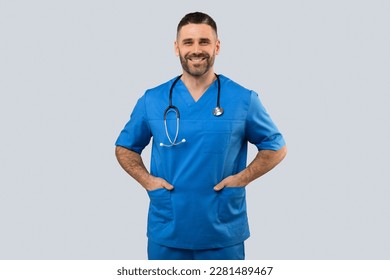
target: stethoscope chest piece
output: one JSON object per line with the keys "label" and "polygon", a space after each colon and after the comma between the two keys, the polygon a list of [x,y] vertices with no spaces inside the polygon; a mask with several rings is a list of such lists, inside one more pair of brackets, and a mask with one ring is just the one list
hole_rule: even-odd
{"label": "stethoscope chest piece", "polygon": [[217,117],[221,116],[224,112],[224,109],[223,108],[218,106],[219,107],[214,108],[213,111],[213,115]]}

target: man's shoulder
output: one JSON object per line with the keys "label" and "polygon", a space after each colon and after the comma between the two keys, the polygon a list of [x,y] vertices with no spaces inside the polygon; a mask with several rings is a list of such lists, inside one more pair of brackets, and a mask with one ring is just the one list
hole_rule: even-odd
{"label": "man's shoulder", "polygon": [[146,90],[146,93],[156,93],[165,92],[170,89],[170,85],[171,86],[173,82],[177,77],[175,77],[165,82],[154,87],[150,88]]}
{"label": "man's shoulder", "polygon": [[220,77],[221,87],[225,87],[230,91],[235,92],[239,92],[245,94],[249,94],[253,91],[243,86],[237,82],[228,77],[224,75],[220,74],[219,77]]}

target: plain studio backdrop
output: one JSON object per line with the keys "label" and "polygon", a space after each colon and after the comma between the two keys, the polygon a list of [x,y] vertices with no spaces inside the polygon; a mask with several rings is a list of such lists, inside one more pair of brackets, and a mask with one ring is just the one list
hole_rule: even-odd
{"label": "plain studio backdrop", "polygon": [[[66,1],[12,1],[0,0],[0,259],[146,259],[146,224],[148,198],[144,190],[121,169],[114,156],[114,143],[137,100],[146,90],[172,78],[181,72],[181,66],[173,51],[176,27],[181,18],[188,12],[203,11],[210,14],[218,24],[222,53],[216,58],[215,70],[258,92],[267,109],[286,139],[289,152],[284,162],[268,174],[247,186],[249,220],[252,236],[246,243],[247,259],[390,259],[390,184],[389,175],[390,109],[390,2],[385,0],[359,1],[336,0],[328,1],[123,1],[76,0]],[[150,148],[143,152],[145,164],[149,166]],[[247,161],[253,160],[256,150],[251,146]]]}

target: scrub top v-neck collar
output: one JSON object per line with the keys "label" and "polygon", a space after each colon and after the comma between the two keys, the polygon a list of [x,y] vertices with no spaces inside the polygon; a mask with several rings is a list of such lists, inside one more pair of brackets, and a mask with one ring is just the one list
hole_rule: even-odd
{"label": "scrub top v-neck collar", "polygon": [[177,84],[173,90],[173,99],[175,99],[175,95],[180,96],[189,107],[201,104],[205,102],[211,98],[215,98],[216,101],[217,99],[217,80],[213,81],[210,85],[197,101],[193,98],[190,92],[182,80],[179,80]]}

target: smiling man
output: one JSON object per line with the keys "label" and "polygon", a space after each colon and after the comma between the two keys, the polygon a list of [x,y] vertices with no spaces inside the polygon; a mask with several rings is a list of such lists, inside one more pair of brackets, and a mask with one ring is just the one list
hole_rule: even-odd
{"label": "smiling man", "polygon": [[214,30],[208,24],[189,24],[181,27],[181,28],[178,32],[178,36],[175,42],[175,49],[176,53],[179,57],[184,71],[193,76],[200,77],[209,71],[214,65],[215,56],[219,53],[220,43]]}
{"label": "smiling man", "polygon": [[[230,259],[237,260],[245,258],[244,241],[250,236],[246,208],[246,186],[275,167],[285,157],[286,151],[284,139],[262,105],[256,93],[243,87],[224,76],[214,73],[214,61],[220,50],[216,24],[212,18],[205,13],[195,12],[186,15],[179,23],[174,47],[183,69],[182,74],[165,83],[147,91],[138,101],[129,120],[116,141],[116,156],[122,168],[146,190],[150,199],[147,234],[148,238],[148,259]],[[153,138],[150,172],[144,166],[141,153]],[[246,164],[248,142],[255,145],[259,152],[249,165]]]}

